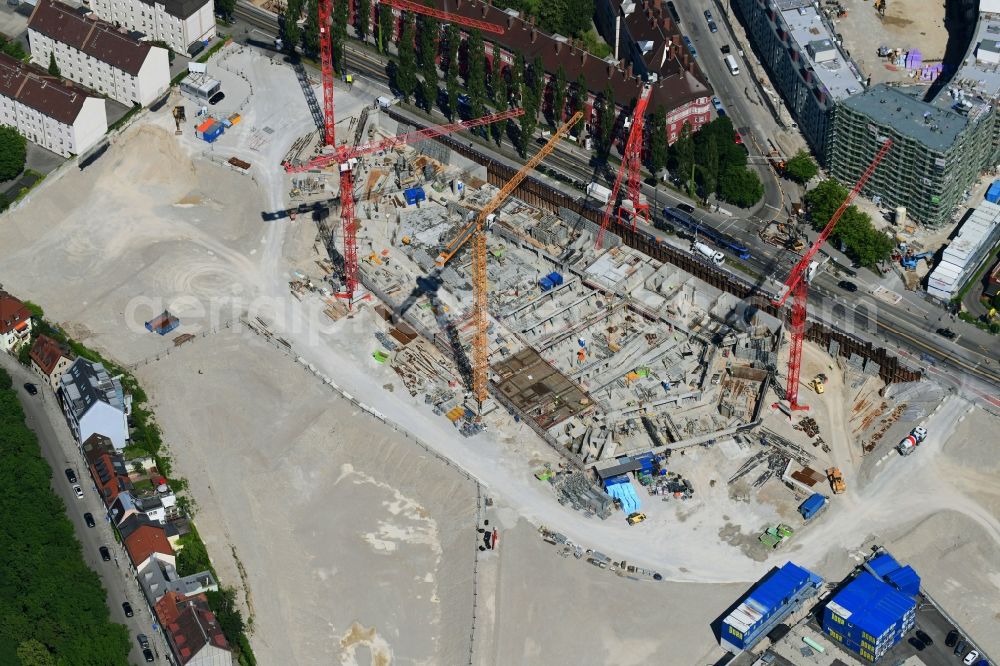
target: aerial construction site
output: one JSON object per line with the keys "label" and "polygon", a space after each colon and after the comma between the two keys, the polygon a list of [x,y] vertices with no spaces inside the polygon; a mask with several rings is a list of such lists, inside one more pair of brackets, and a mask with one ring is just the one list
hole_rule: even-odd
{"label": "aerial construction site", "polygon": [[[708,663],[724,656],[712,625],[763,573],[791,559],[829,578],[842,577],[877,543],[920,570],[925,586],[970,636],[998,654],[996,600],[1000,595],[1000,500],[983,480],[998,470],[986,436],[998,423],[996,410],[929,380],[922,369],[830,319],[806,314],[805,293],[811,273],[822,268],[821,237],[790,272],[756,282],[695,233],[663,224],[638,191],[635,139],[623,136],[623,162],[607,205],[571,193],[536,169],[581,117],[534,139],[523,162],[491,155],[475,129],[517,118],[519,110],[441,127],[414,114],[373,81],[305,78],[314,101],[330,100],[316,119],[295,70],[273,52],[230,43],[207,62],[228,95],[211,113],[242,118],[209,143],[170,109],[191,104],[175,92],[161,110],[142,112],[87,169],[64,168],[28,196],[0,225],[5,289],[31,294],[69,332],[135,371],[151,396],[172,457],[197,500],[199,526],[221,578],[240,587],[259,662],[276,663],[291,651],[294,663],[365,663],[358,650],[368,650],[371,663]],[[149,334],[140,323],[167,309],[180,323],[167,339]]]}

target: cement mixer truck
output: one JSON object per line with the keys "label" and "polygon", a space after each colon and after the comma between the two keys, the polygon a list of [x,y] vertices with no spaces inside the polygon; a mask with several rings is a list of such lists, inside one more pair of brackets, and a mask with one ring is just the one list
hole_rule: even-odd
{"label": "cement mixer truck", "polygon": [[903,456],[907,456],[913,453],[916,449],[926,438],[927,434],[927,430],[921,426],[917,426],[897,445],[896,450]]}

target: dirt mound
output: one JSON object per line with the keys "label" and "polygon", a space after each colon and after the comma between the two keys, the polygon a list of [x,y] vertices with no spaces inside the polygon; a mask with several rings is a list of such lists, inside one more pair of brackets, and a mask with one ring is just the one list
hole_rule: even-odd
{"label": "dirt mound", "polygon": [[113,172],[128,180],[135,187],[151,186],[164,189],[181,191],[185,195],[197,185],[198,180],[192,159],[182,148],[176,136],[162,128],[154,125],[145,124],[140,126],[123,141],[116,146],[119,154],[112,168]]}

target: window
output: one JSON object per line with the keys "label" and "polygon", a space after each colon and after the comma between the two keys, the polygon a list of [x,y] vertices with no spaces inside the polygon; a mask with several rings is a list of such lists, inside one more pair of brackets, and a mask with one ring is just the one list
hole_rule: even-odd
{"label": "window", "polygon": [[843,642],[843,636],[838,632],[832,629],[828,629],[827,632],[829,636],[839,642]]}
{"label": "window", "polygon": [[845,620],[837,614],[831,612],[831,620],[836,623],[841,625],[845,625]]}

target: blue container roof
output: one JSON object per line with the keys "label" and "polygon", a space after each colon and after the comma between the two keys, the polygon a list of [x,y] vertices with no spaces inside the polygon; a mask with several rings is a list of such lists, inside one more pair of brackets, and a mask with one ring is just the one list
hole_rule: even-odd
{"label": "blue container roof", "polygon": [[874,575],[878,577],[883,578],[894,571],[900,568],[899,564],[891,555],[884,553],[873,558],[867,562],[867,566]]}
{"label": "blue container roof", "polygon": [[779,608],[798,592],[809,584],[810,580],[820,581],[819,577],[808,570],[793,563],[787,562],[758,585],[747,598],[746,603],[762,613],[767,614]]}
{"label": "blue container roof", "polygon": [[888,582],[901,591],[911,596],[915,595],[919,592],[921,580],[919,576],[911,566],[907,565],[887,574],[886,578]]}
{"label": "blue container roof", "polygon": [[801,504],[800,508],[812,509],[817,508],[823,504],[825,500],[825,498],[822,494],[818,493],[814,493]]}
{"label": "blue container roof", "polygon": [[914,600],[866,571],[865,570],[834,596],[827,606],[830,611],[835,612],[857,628],[874,636],[879,637],[901,620],[916,605]]}

